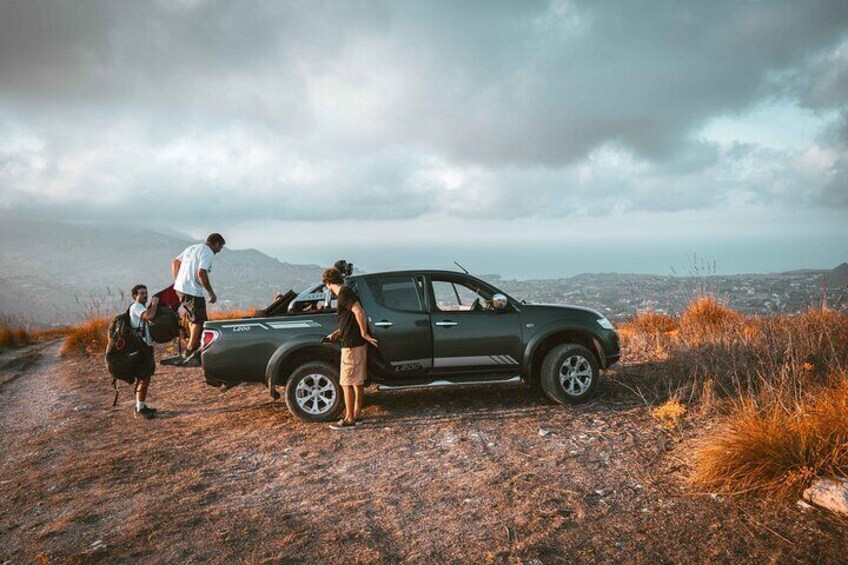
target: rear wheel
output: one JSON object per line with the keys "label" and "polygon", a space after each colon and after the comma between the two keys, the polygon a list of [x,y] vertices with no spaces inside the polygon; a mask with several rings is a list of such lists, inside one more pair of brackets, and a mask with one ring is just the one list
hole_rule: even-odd
{"label": "rear wheel", "polygon": [[540,378],[542,389],[549,398],[561,404],[574,404],[585,402],[594,394],[597,384],[599,372],[598,363],[591,351],[582,345],[574,344],[563,344],[554,347],[546,356],[542,364]]}
{"label": "rear wheel", "polygon": [[306,362],[294,370],[286,383],[286,403],[291,413],[300,420],[311,422],[329,421],[338,417],[343,407],[342,391],[339,382],[338,368],[330,364],[320,361]]}

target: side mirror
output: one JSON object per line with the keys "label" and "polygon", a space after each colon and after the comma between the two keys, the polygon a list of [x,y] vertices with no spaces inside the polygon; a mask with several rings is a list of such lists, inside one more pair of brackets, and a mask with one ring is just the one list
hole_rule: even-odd
{"label": "side mirror", "polygon": [[502,311],[506,309],[508,305],[508,301],[506,296],[502,294],[498,293],[493,295],[492,300],[492,305],[494,309],[498,311]]}

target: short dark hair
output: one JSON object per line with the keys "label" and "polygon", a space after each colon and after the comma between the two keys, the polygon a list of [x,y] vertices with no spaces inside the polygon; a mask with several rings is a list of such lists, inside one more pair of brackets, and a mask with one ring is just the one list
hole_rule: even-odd
{"label": "short dark hair", "polygon": [[327,268],[323,273],[322,277],[322,281],[325,285],[328,284],[342,284],[344,280],[341,273],[338,269],[334,268]]}
{"label": "short dark hair", "polygon": [[142,284],[138,284],[133,287],[131,291],[133,299],[134,297],[135,299],[141,289],[143,289],[147,290],[147,289],[146,285]]}
{"label": "short dark hair", "polygon": [[209,235],[206,240],[206,243],[210,245],[220,244],[221,246],[225,245],[225,241],[222,235],[218,233],[213,233]]}

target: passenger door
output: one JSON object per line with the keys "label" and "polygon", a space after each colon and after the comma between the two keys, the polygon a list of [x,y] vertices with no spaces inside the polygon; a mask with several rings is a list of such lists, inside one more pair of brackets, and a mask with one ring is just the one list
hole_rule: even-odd
{"label": "passenger door", "polygon": [[[433,373],[490,373],[519,372],[523,353],[520,314],[510,303],[505,310],[485,309],[492,299],[493,291],[475,279],[458,274],[444,274],[430,276],[429,286],[431,295],[431,323],[433,335]],[[471,310],[476,300],[480,306],[480,310]]]}
{"label": "passenger door", "polygon": [[386,377],[403,379],[423,376],[428,373],[432,365],[432,340],[429,314],[426,310],[423,277],[400,274],[365,276],[366,284],[359,284],[361,291],[369,294],[366,310],[375,337],[378,341],[378,351],[384,362]]}

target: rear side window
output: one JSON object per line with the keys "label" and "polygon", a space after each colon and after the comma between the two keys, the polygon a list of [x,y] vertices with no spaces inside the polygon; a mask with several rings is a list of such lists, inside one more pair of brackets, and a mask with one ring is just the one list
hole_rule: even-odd
{"label": "rear side window", "polygon": [[420,287],[411,276],[402,276],[400,277],[381,277],[368,279],[368,285],[377,303],[384,307],[396,310],[419,311],[424,310]]}

